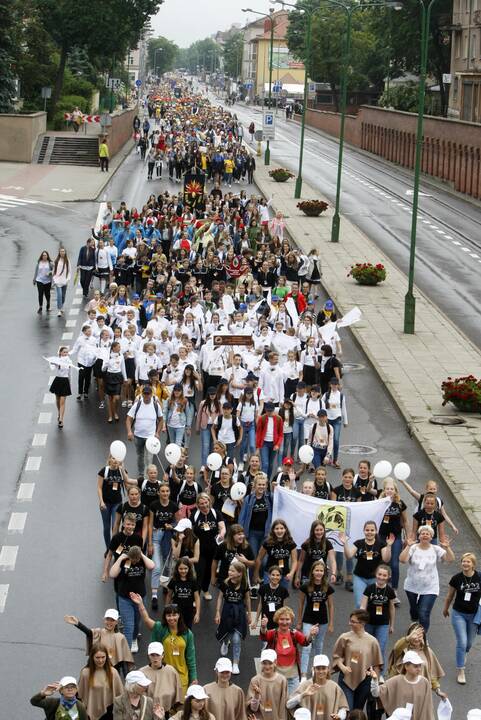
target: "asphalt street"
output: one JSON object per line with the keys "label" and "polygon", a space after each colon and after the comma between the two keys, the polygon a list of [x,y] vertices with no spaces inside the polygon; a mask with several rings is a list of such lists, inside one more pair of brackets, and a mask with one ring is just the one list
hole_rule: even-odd
{"label": "asphalt street", "polygon": [[[481,287],[479,280],[481,265],[481,242],[479,236],[481,211],[477,205],[422,179],[419,202],[415,283],[477,346],[481,348]],[[413,177],[411,172],[351,147],[345,146],[341,202],[341,214],[345,215],[373,240],[399,268],[408,273],[409,259]],[[306,128],[303,173],[303,179],[334,204],[337,173],[338,140],[326,135]],[[297,174],[299,158],[300,123],[293,121],[286,122],[284,113],[279,109],[277,118],[276,139],[270,143],[272,163],[284,166]],[[262,127],[261,109],[237,104],[233,109],[245,126],[245,137],[248,138],[247,127],[253,119],[258,130]],[[355,263],[363,258],[352,258]]]}
{"label": "asphalt street", "polygon": [[[114,605],[112,586],[100,583],[103,546],[96,491],[96,474],[106,459],[111,440],[125,438],[124,424],[109,426],[91,390],[90,400],[79,406],[73,397],[68,400],[64,430],[57,430],[54,406],[48,393],[49,369],[41,357],[55,352],[61,342],[72,343],[81,326],[82,308],[71,286],[68,293],[66,319],[36,315],[36,291],[31,282],[36,260],[44,248],[54,255],[61,241],[74,261],[99,210],[96,203],[50,206],[38,203],[27,207],[19,205],[0,215],[0,236],[2,256],[0,295],[3,312],[3,340],[0,344],[0,389],[3,405],[1,432],[4,468],[1,487],[0,533],[2,546],[17,549],[0,555],[5,562],[0,577],[0,595],[6,603],[0,605],[0,645],[3,658],[0,689],[3,707],[14,707],[17,719],[40,717],[39,712],[29,707],[28,698],[45,684],[67,674],[77,675],[85,660],[83,635],[63,622],[64,613],[76,614],[89,627],[99,626],[105,608]],[[344,363],[360,364],[358,369],[346,372],[344,382],[350,425],[342,432],[341,443],[352,448],[341,456],[343,467],[354,465],[368,452],[371,460],[409,461],[415,486],[421,488],[427,478],[437,478],[451,516],[462,532],[453,546],[457,556],[470,549],[480,554],[480,540],[474,537],[444,482],[435,473],[418,444],[409,437],[404,422],[364,356],[347,331],[343,330]],[[480,702],[475,678],[481,657],[480,641],[470,655],[467,686],[463,688],[455,684],[454,637],[449,623],[441,616],[442,599],[437,600],[429,639],[448,676],[441,686],[449,693],[458,718],[464,717],[467,710]],[[166,183],[147,183],[145,169],[134,152],[113,178],[103,198],[141,205],[151,191],[166,190]],[[203,603],[201,623],[196,630],[200,682],[211,682],[219,648],[214,638],[213,603]],[[345,631],[354,596],[342,588],[336,589],[335,635],[328,637],[324,649],[329,653],[338,634]],[[239,684],[245,688],[255,671],[253,658],[260,656],[259,638],[249,637],[243,647]],[[401,590],[402,603],[396,622],[396,635],[403,633],[409,622],[405,597]],[[458,568],[446,566],[441,572],[442,588]],[[144,632],[137,664],[144,665],[147,636]],[[12,532],[12,513],[27,513],[18,522],[19,531]],[[135,468],[135,453],[130,446],[126,464],[132,472]],[[34,483],[32,499],[19,502],[16,494],[31,491]],[[339,472],[329,468],[329,480],[338,485]],[[195,459],[199,448],[196,438],[192,455]],[[414,501],[405,497],[410,511]],[[61,337],[68,331],[73,338]],[[290,603],[297,609],[297,598]]]}

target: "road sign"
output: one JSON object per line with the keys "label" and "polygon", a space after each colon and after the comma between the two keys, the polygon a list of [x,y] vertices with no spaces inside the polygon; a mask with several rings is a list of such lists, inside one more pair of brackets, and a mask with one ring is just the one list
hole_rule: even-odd
{"label": "road sign", "polygon": [[271,140],[275,139],[275,116],[273,112],[269,110],[264,112],[263,117],[263,129],[264,139]]}
{"label": "road sign", "polygon": [[249,82],[245,83],[245,87],[248,91],[249,90],[253,89],[253,84],[252,82]]}
{"label": "road sign", "polygon": [[254,136],[256,141],[258,142],[262,142],[264,138],[264,134],[262,130],[256,130]]}
{"label": "road sign", "polygon": [[106,85],[110,90],[114,91],[119,90],[122,84],[122,83],[121,79],[117,78],[108,78]]}
{"label": "road sign", "polygon": [[45,86],[41,88],[41,97],[45,99],[47,99],[51,98],[52,90],[53,89],[49,86]]}
{"label": "road sign", "polygon": [[277,93],[281,92],[283,85],[282,87],[282,82],[278,81],[276,81],[275,83],[274,81],[273,87],[272,89],[274,93]]}
{"label": "road sign", "polygon": [[135,81],[135,85],[138,87],[141,87],[142,83],[142,80],[138,79]]}

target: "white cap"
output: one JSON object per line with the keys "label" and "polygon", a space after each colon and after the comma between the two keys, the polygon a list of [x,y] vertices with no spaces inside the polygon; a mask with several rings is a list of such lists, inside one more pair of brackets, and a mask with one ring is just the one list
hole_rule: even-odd
{"label": "white cap", "polygon": [[162,656],[164,655],[164,648],[162,643],[160,642],[151,642],[148,646],[148,655],[156,654]]}
{"label": "white cap", "polygon": [[329,660],[328,656],[323,654],[320,654],[315,656],[312,663],[313,667],[328,667],[330,663]]}
{"label": "white cap", "polygon": [[469,710],[467,714],[467,720],[481,720],[481,709],[475,708],[470,710]]}
{"label": "white cap", "polygon": [[297,720],[312,720],[312,718],[310,710],[306,708],[303,707],[299,707],[294,713],[294,719]]}
{"label": "white cap", "polygon": [[267,661],[272,663],[276,663],[277,659],[277,654],[274,650],[270,649],[266,649],[261,652],[260,659],[261,664],[262,662]]}
{"label": "white cap", "polygon": [[388,720],[411,720],[412,716],[412,704],[411,707],[397,708],[394,710],[392,714]]}
{"label": "white cap", "polygon": [[410,663],[415,665],[419,665],[424,664],[424,661],[417,652],[410,650],[405,652],[401,663]]}
{"label": "white cap", "polygon": [[125,680],[127,683],[140,685],[142,687],[148,687],[152,682],[141,670],[135,670],[130,672],[126,675]]}
{"label": "white cap", "polygon": [[192,524],[190,520],[186,518],[184,518],[179,521],[175,527],[174,530],[178,532],[183,532],[187,529],[192,529]]}
{"label": "white cap", "polygon": [[73,685],[78,686],[78,684],[76,678],[71,676],[65,676],[60,679],[59,684],[61,688],[65,687],[69,685]]}
{"label": "white cap", "polygon": [[230,659],[225,657],[223,657],[218,659],[215,665],[215,670],[218,672],[232,672],[233,667]]}
{"label": "white cap", "polygon": [[187,690],[185,698],[192,697],[198,700],[208,699],[208,695],[206,693],[204,689],[201,685],[191,685]]}
{"label": "white cap", "polygon": [[118,610],[114,609],[107,609],[104,614],[104,618],[109,618],[118,621],[119,617],[119,613]]}

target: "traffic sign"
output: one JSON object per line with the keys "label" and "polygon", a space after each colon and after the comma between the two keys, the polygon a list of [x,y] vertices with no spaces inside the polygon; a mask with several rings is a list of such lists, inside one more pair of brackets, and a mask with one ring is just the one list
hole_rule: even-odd
{"label": "traffic sign", "polygon": [[251,82],[247,82],[246,84],[245,82],[245,87],[247,90],[251,90],[253,87],[253,83]]}
{"label": "traffic sign", "polygon": [[275,81],[273,85],[273,92],[275,93],[279,93],[282,89],[282,82],[278,81]]}
{"label": "traffic sign", "polygon": [[269,110],[265,110],[263,116],[263,129],[264,139],[269,140],[275,139],[275,116],[273,112]]}
{"label": "traffic sign", "polygon": [[135,81],[135,85],[138,87],[141,87],[142,83],[142,80],[138,79]]}
{"label": "traffic sign", "polygon": [[254,136],[256,141],[258,142],[262,142],[264,138],[264,134],[262,130],[256,130]]}
{"label": "traffic sign", "polygon": [[122,84],[122,83],[121,79],[117,78],[108,78],[106,85],[110,90],[114,91],[119,90]]}

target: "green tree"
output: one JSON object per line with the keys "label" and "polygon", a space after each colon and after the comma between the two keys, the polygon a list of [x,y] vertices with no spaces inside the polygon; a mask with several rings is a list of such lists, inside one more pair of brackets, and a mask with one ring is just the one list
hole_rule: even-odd
{"label": "green tree", "polygon": [[160,75],[171,70],[175,67],[176,60],[179,49],[177,45],[161,35],[160,37],[150,39],[148,45],[148,69]]}
{"label": "green tree", "polygon": [[236,79],[241,75],[244,41],[244,34],[240,31],[231,34],[226,41],[223,48],[224,66],[225,73],[229,76]]}
{"label": "green tree", "polygon": [[13,39],[15,24],[14,4],[13,0],[7,0],[0,3],[0,26],[1,30],[0,35],[0,112],[10,112],[13,108],[13,100],[16,94],[14,60],[15,56],[14,52]]}

